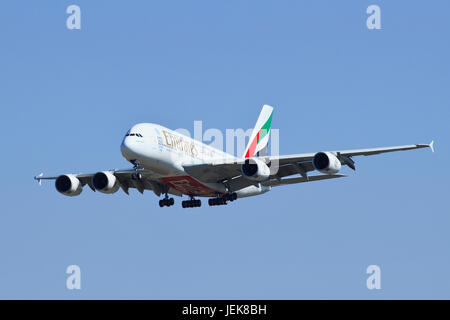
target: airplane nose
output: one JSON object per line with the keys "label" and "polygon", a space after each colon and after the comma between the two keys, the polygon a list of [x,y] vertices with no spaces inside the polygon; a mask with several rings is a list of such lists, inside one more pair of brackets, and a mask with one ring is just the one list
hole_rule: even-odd
{"label": "airplane nose", "polygon": [[121,152],[124,158],[128,159],[126,160],[131,160],[135,158],[135,154],[133,151],[133,142],[127,137],[125,137],[121,145]]}

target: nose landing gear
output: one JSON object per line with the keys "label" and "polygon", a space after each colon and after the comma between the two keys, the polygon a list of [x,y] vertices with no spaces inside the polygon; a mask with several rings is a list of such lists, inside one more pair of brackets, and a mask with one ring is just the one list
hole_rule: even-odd
{"label": "nose landing gear", "polygon": [[134,180],[141,180],[142,178],[142,174],[139,172],[135,172],[137,173],[133,173],[131,176],[131,179]]}
{"label": "nose landing gear", "polygon": [[142,178],[142,174],[138,171],[142,170],[142,168],[139,163],[139,160],[130,160],[130,161],[133,165],[133,167],[135,171],[136,172],[131,175],[131,179],[136,180],[141,180]]}

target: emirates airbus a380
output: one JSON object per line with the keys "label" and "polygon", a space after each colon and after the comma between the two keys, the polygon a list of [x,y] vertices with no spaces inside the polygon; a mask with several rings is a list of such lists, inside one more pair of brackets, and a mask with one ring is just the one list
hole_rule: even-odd
{"label": "emirates airbus a380", "polygon": [[[345,177],[346,176],[338,173],[344,164],[355,170],[354,156],[366,156],[389,152],[425,148],[429,147],[433,151],[433,141],[429,144],[418,144],[390,147],[321,152],[276,156],[262,156],[259,152],[266,148],[269,138],[273,110],[272,106],[264,105],[252,133],[244,154],[240,159],[191,138],[157,124],[143,123],[133,126],[126,134],[121,145],[122,155],[135,166],[125,170],[110,170],[87,174],[64,174],[57,176],[45,176],[41,175],[34,177],[40,184],[42,180],[54,180],[57,191],[67,196],[78,196],[86,184],[94,191],[110,194],[117,192],[119,188],[129,195],[129,188],[136,188],[141,194],[146,190],[152,190],[158,197],[165,195],[159,202],[160,207],[174,205],[174,199],[169,194],[179,196],[186,195],[190,199],[182,202],[182,208],[201,207],[201,201],[195,197],[208,197],[209,206],[224,205],[239,198],[259,195],[270,191],[272,187],[307,182]],[[308,175],[311,171],[317,171],[322,174]]]}

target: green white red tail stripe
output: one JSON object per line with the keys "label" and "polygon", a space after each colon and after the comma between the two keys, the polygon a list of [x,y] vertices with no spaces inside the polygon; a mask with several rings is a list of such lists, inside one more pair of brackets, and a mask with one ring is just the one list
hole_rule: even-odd
{"label": "green white red tail stripe", "polygon": [[258,119],[249,141],[249,143],[244,154],[246,159],[247,158],[253,157],[256,153],[263,149],[267,145],[270,131],[273,112],[273,107],[268,105],[264,105]]}

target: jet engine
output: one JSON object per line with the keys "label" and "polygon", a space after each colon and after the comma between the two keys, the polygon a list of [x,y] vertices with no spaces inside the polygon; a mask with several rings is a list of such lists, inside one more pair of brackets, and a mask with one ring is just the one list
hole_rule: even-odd
{"label": "jet engine", "polygon": [[244,163],[241,168],[241,171],[244,176],[251,180],[258,181],[263,181],[268,179],[270,175],[270,170],[268,166],[262,161],[258,159],[252,158],[250,159],[246,159]]}
{"label": "jet engine", "polygon": [[75,175],[69,174],[67,175],[61,175],[56,179],[55,184],[57,191],[64,195],[69,196],[75,196],[79,195],[82,191],[82,185],[80,181]]}
{"label": "jet engine", "polygon": [[117,192],[119,188],[119,183],[115,175],[108,171],[100,171],[102,172],[97,172],[92,178],[92,184],[96,190],[103,193],[110,194]]}
{"label": "jet engine", "polygon": [[318,171],[326,174],[333,175],[337,173],[341,170],[341,163],[339,159],[333,154],[328,152],[319,152],[314,155],[313,162],[313,164],[314,168]]}

